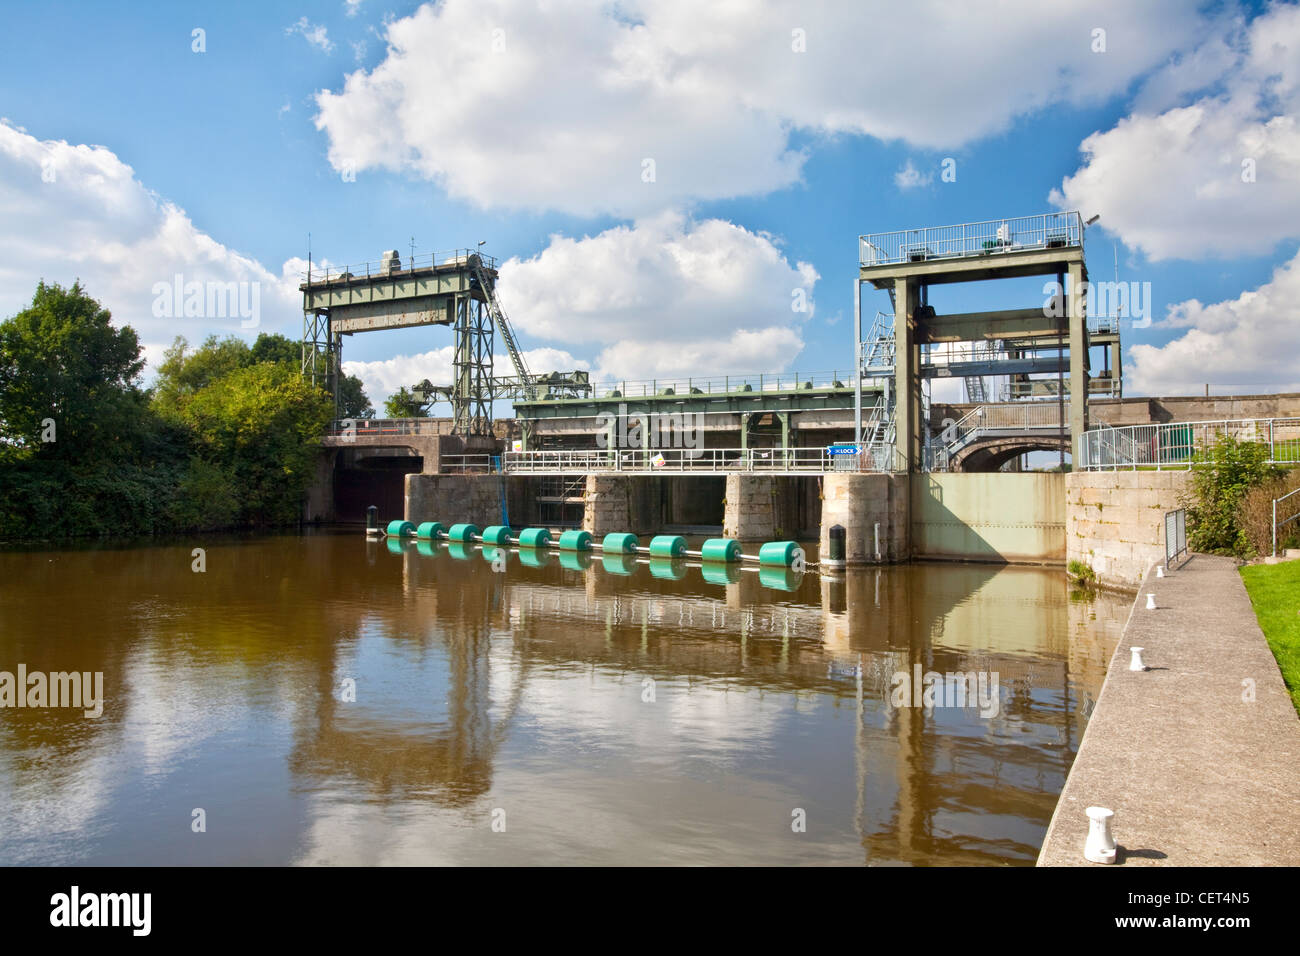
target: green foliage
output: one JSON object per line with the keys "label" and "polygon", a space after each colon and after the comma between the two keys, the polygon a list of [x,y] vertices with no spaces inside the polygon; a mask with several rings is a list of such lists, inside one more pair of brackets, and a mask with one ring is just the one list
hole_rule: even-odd
{"label": "green foliage", "polygon": [[1230,436],[1223,436],[1199,458],[1200,463],[1193,468],[1191,493],[1187,505],[1188,543],[1191,550],[1248,557],[1255,552],[1241,520],[1241,503],[1251,489],[1280,477],[1283,470],[1267,463],[1269,449],[1267,444],[1239,440]]}
{"label": "green foliage", "polygon": [[356,375],[350,375],[340,381],[338,418],[367,419],[373,418],[375,413],[369,398],[365,395],[362,382]]}
{"label": "green foliage", "polygon": [[[0,433],[4,438],[0,460],[15,460],[35,456],[73,464],[128,456],[140,429],[145,398],[135,384],[144,364],[136,334],[129,328],[113,328],[110,314],[76,284],[69,289],[40,282],[30,307],[0,325]],[[41,441],[52,434],[54,441]]]}
{"label": "green foliage", "polygon": [[1067,572],[1075,583],[1082,586],[1090,586],[1096,583],[1096,574],[1093,568],[1086,563],[1076,560],[1070,560],[1067,566]]}
{"label": "green foliage", "polygon": [[217,379],[191,397],[179,414],[192,431],[199,457],[210,466],[224,468],[239,496],[242,522],[260,525],[297,521],[303,493],[312,477],[318,451],[317,444],[333,413],[332,399],[285,364],[262,363],[237,370]]}
{"label": "green foliage", "polygon": [[429,417],[428,410],[416,402],[409,389],[403,386],[385,401],[385,415],[390,418],[418,418]]}
{"label": "green foliage", "polygon": [[[299,375],[301,346],[281,335],[261,334],[251,347],[235,337],[210,337],[196,350],[179,336],[165,354],[155,385],[147,394],[136,383],[144,364],[135,331],[112,327],[109,314],[77,285],[68,290],[40,283],[31,307],[0,325],[0,539],[125,535],[295,523],[319,456],[318,440],[334,411],[331,398]],[[358,379],[353,376],[341,382],[341,397],[353,418],[374,415]],[[55,442],[41,440],[53,418]]]}

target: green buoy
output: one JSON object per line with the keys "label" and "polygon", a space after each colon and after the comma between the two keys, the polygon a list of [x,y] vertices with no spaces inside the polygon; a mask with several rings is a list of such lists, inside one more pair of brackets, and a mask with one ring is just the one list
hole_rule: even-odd
{"label": "green buoy", "polygon": [[651,557],[662,558],[674,558],[684,556],[686,551],[686,541],[684,537],[668,535],[660,535],[653,537],[649,545],[649,552]]}

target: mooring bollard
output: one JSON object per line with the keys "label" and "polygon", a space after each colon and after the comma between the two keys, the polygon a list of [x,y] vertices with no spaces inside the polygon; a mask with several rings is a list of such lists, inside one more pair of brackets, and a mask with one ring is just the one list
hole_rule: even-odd
{"label": "mooring bollard", "polygon": [[1165,578],[1164,570],[1164,566],[1158,565],[1156,569],[1157,571],[1157,578]]}
{"label": "mooring bollard", "polygon": [[1129,669],[1131,671],[1146,671],[1147,668],[1142,659],[1141,655],[1144,650],[1143,647],[1134,646],[1130,648],[1131,652],[1131,659]]}
{"label": "mooring bollard", "polygon": [[1089,818],[1089,831],[1084,850],[1085,858],[1091,862],[1109,864],[1114,863],[1116,858],[1116,845],[1111,828],[1114,812],[1107,808],[1092,806],[1085,811]]}
{"label": "mooring bollard", "polygon": [[1157,609],[1154,593],[1148,592],[1147,595],[1147,599],[1146,610],[1152,610]]}
{"label": "mooring bollard", "polygon": [[846,529],[841,525],[835,524],[828,531],[828,555],[824,557],[822,562],[825,566],[833,568],[843,568],[846,563]]}

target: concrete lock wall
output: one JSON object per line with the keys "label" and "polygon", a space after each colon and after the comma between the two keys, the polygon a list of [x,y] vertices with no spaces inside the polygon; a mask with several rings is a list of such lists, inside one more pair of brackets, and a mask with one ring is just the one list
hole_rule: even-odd
{"label": "concrete lock wall", "polygon": [[1063,563],[1066,559],[1065,534],[1066,514],[1065,475],[1059,474],[963,473],[934,473],[910,475],[912,557],[1040,563]]}
{"label": "concrete lock wall", "polygon": [[[910,543],[908,479],[906,475],[829,473],[824,478],[819,554],[824,557],[829,554],[829,529],[837,524],[846,530],[846,562],[850,565],[903,562],[910,558]],[[876,550],[877,525],[879,533],[879,554]]]}
{"label": "concrete lock wall", "polygon": [[[433,475],[416,473],[407,475],[405,481],[405,510],[404,519],[416,524],[427,521],[439,521],[445,525],[466,522],[482,527],[502,523],[502,477],[492,475]],[[381,524],[390,517],[381,515]]]}
{"label": "concrete lock wall", "polygon": [[1190,473],[1183,471],[1078,472],[1066,476],[1066,526],[1067,560],[1084,562],[1094,570],[1101,585],[1133,590],[1139,587],[1148,567],[1164,559],[1164,513],[1183,507],[1182,500],[1189,487]]}

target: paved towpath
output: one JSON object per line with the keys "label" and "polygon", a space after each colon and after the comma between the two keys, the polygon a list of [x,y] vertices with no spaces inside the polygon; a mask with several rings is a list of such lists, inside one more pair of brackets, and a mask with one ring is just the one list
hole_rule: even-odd
{"label": "paved towpath", "polygon": [[[1113,826],[1120,866],[1300,865],[1300,722],[1232,559],[1197,555],[1159,579],[1153,566],[1144,580],[1045,838],[1038,866],[1093,865],[1082,857],[1089,824],[1084,809],[1095,804],[1114,810]],[[1130,646],[1142,646],[1146,672],[1129,671]],[[1157,610],[1146,610],[1146,593],[1155,593]]]}

